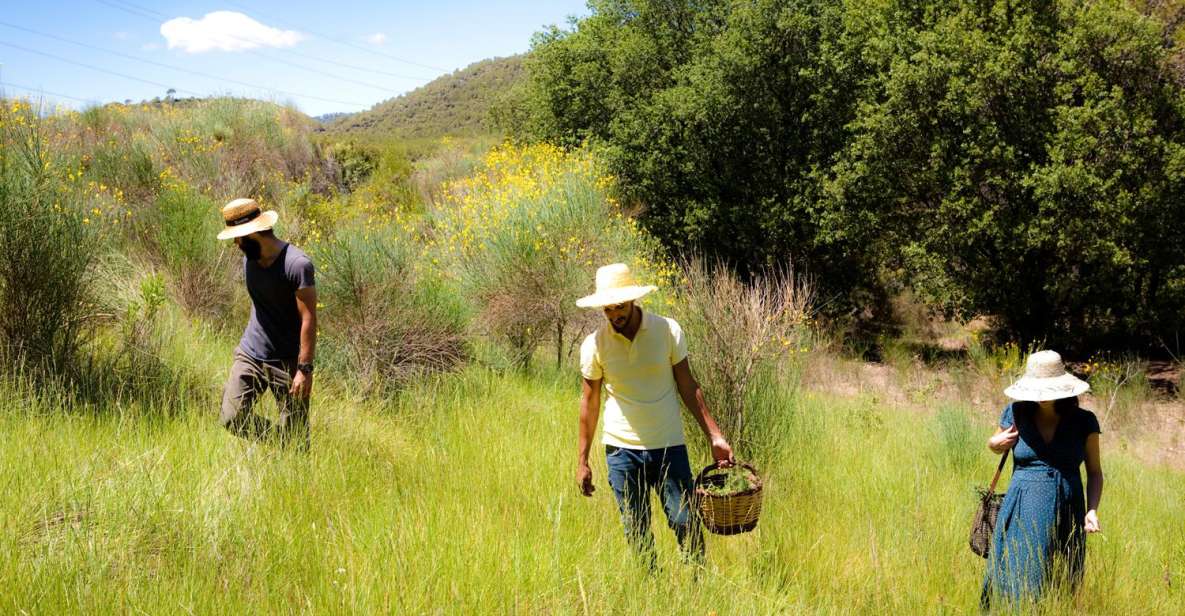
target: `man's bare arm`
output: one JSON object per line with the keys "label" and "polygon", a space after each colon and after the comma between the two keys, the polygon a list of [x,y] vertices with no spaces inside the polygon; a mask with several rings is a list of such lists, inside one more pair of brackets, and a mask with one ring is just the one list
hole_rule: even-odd
{"label": "man's bare arm", "polygon": [[584,496],[591,496],[595,488],[592,481],[591,470],[588,464],[588,458],[593,437],[599,417],[602,379],[591,380],[584,377],[582,381],[582,389],[580,407],[578,445],[578,461],[577,482]]}
{"label": "man's bare arm", "polygon": [[[300,347],[298,357],[298,364],[313,363],[315,355],[317,329],[316,308],[316,292],[315,287],[307,287],[296,291],[296,301],[298,312],[301,318],[300,341]],[[310,397],[312,389],[312,375],[297,371],[293,377],[289,393],[302,398]]]}
{"label": "man's bare arm", "polygon": [[711,414],[701,387],[692,374],[688,357],[684,359],[672,367],[678,391],[685,405],[699,425],[711,444],[714,459],[726,466],[731,464],[733,460],[731,447],[722,433]]}

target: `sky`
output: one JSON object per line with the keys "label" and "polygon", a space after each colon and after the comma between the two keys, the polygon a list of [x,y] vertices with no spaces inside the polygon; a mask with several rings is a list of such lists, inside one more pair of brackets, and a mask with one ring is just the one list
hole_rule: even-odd
{"label": "sky", "polygon": [[163,98],[171,87],[178,97],[221,95],[245,96],[293,104],[309,115],[363,110],[479,60],[528,51],[532,34],[550,25],[566,25],[568,17],[588,14],[583,0],[462,0],[420,1],[342,0],[311,2],[277,0],[171,1],[133,0],[0,0],[0,96],[21,96],[76,109],[106,102]]}

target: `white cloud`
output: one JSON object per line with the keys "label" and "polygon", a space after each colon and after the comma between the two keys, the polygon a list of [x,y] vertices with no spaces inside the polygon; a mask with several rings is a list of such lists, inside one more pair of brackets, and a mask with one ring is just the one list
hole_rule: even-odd
{"label": "white cloud", "polygon": [[376,45],[381,45],[385,43],[387,36],[383,33],[379,32],[365,36],[365,40],[370,43]]}
{"label": "white cloud", "polygon": [[199,20],[183,17],[174,18],[162,24],[159,30],[166,40],[169,49],[179,48],[188,53],[200,53],[214,50],[229,51],[240,51],[263,47],[292,47],[305,38],[303,34],[295,31],[273,28],[260,23],[244,14],[230,11],[216,11],[207,14]]}

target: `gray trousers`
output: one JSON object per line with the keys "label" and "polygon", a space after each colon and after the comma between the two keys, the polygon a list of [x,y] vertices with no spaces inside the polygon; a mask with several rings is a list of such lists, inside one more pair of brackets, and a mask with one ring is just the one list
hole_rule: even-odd
{"label": "gray trousers", "polygon": [[[307,448],[309,444],[309,399],[289,395],[289,389],[296,372],[296,360],[261,361],[251,357],[236,347],[230,374],[224,388],[220,418],[220,423],[231,432],[242,437],[263,440],[275,440],[283,444],[291,442],[302,448]],[[279,411],[279,420],[274,423],[252,411],[258,396],[269,389],[275,397]]]}

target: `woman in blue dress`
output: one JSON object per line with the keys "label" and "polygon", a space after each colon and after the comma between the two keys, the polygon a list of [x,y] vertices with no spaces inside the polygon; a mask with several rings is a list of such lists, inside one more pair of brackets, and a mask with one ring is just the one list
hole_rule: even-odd
{"label": "woman in blue dress", "polygon": [[[1065,582],[1073,591],[1082,578],[1085,550],[1085,534],[1100,531],[1097,510],[1104,486],[1099,447],[1100,428],[1095,414],[1079,407],[1078,396],[1089,390],[1089,385],[1066,371],[1059,353],[1042,350],[1029,356],[1024,376],[1004,391],[1014,402],[1004,409],[997,431],[988,441],[989,448],[998,454],[1013,451],[1013,475],[998,516],[981,595],[981,605],[986,610],[993,599],[1012,605],[1037,599],[1052,582]],[[1079,470],[1085,462],[1087,478],[1085,491]]]}

